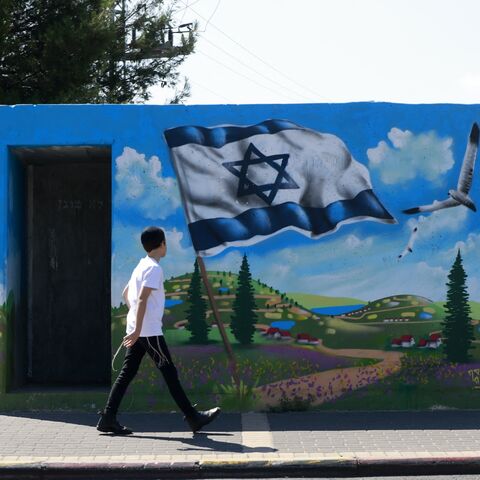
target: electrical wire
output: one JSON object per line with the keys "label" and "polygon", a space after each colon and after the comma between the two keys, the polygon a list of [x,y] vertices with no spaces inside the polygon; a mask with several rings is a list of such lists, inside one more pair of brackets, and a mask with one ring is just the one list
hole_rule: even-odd
{"label": "electrical wire", "polygon": [[299,92],[294,90],[287,86],[281,84],[277,81],[268,77],[262,73],[258,70],[252,67],[229,52],[208,39],[204,36],[201,38],[206,41],[210,44],[224,53],[242,65],[251,70],[258,75],[262,77],[268,81],[278,86],[283,89],[286,89],[293,93],[297,96],[309,100],[307,101],[312,101],[311,97],[309,97]]}
{"label": "electrical wire", "polygon": [[217,4],[213,12],[209,18],[205,26],[203,31],[205,32],[207,29],[208,25],[218,9],[219,6],[221,2],[221,0],[218,0]]}
{"label": "electrical wire", "polygon": [[[251,66],[223,48],[217,45],[201,34],[202,39],[204,40],[225,54],[230,58],[234,60],[239,63],[253,72],[257,75],[264,78],[268,82],[272,83],[276,85],[282,89],[288,90],[296,96],[305,99],[310,102],[313,100],[309,97],[287,86],[283,85],[277,81],[268,77],[258,70]],[[208,20],[204,30],[202,31],[206,31],[206,27],[219,7],[221,0],[218,0],[217,4],[213,12]],[[194,4],[188,4],[189,0],[186,0],[187,6],[183,9],[185,14],[186,9]],[[221,65],[227,68],[224,64]],[[218,60],[217,63],[221,63]],[[183,15],[182,18],[183,21]]]}
{"label": "electrical wire", "polygon": [[[187,10],[189,8],[188,1],[190,0],[187,0],[187,6],[183,8],[183,14],[179,22],[179,24],[182,24]],[[180,11],[176,12],[179,13],[179,12]]]}
{"label": "electrical wire", "polygon": [[[190,0],[187,0],[186,3],[184,1],[184,7],[179,9],[174,13],[179,13],[183,11],[184,12],[180,21],[179,20],[179,24],[182,24],[186,11],[187,10],[194,5],[200,2],[202,0],[197,0],[190,4],[187,2]],[[218,8],[220,4],[221,0],[218,0],[218,2],[208,20],[204,19],[206,20],[206,24],[203,30],[197,30],[197,33],[202,33],[206,32],[207,27],[213,17],[218,9]]]}
{"label": "electrical wire", "polygon": [[[241,44],[214,24],[210,23],[213,28],[218,31],[227,38],[248,53],[261,62],[265,65],[273,70],[301,88],[308,91],[313,94],[317,97],[325,99],[322,95],[308,87],[301,84],[291,77],[287,75],[277,68],[269,63],[265,60]],[[205,21],[208,20],[194,9],[192,8],[193,4],[188,7],[194,13]],[[186,5],[185,0],[179,0],[185,5]]]}
{"label": "electrical wire", "polygon": [[215,58],[199,50],[195,50],[200,54],[219,64],[225,68],[242,77],[251,82],[256,84],[267,91],[272,92],[272,91],[289,99],[295,101],[295,99],[288,95],[272,88],[273,87],[266,86],[249,77],[238,71],[232,68]]}
{"label": "electrical wire", "polygon": [[185,6],[175,11],[175,13],[179,13],[186,10],[192,6],[200,2],[202,0],[197,0],[190,4],[188,4],[188,0],[185,4],[185,2],[183,2]]}

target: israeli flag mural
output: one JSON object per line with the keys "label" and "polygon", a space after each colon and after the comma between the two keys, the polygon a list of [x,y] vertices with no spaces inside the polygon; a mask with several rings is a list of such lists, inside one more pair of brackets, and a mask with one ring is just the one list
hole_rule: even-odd
{"label": "israeli flag mural", "polygon": [[285,120],[269,120],[253,126],[219,126],[215,127],[185,126],[165,130],[165,135],[175,167],[194,248],[201,255],[213,255],[232,245],[251,245],[288,228],[314,238],[336,231],[342,224],[368,220],[390,223],[396,222],[374,193],[367,168],[353,158],[343,141],[338,137],[305,128]]}

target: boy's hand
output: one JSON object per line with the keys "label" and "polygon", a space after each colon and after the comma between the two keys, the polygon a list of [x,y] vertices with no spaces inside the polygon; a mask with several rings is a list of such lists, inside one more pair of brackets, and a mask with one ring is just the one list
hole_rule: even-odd
{"label": "boy's hand", "polygon": [[138,339],[140,335],[140,334],[134,331],[130,334],[125,336],[123,340],[123,345],[128,348],[134,345]]}

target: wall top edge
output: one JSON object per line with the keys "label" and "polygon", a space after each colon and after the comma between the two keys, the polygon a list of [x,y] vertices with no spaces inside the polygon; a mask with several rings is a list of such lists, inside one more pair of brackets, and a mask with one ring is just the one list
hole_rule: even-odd
{"label": "wall top edge", "polygon": [[277,106],[285,107],[289,106],[300,107],[307,107],[321,105],[343,106],[352,105],[368,105],[366,106],[377,105],[408,106],[420,107],[447,106],[458,106],[473,107],[480,106],[480,103],[431,102],[417,103],[365,100],[358,100],[360,101],[330,102],[288,103],[250,103],[238,104],[234,103],[216,104],[190,104],[184,105],[156,104],[56,104],[20,104],[12,105],[0,104],[0,109],[47,109],[56,108],[69,109],[90,108],[94,109],[103,108],[128,109],[155,109],[159,108],[166,109],[214,108],[223,107],[241,107],[239,108]]}

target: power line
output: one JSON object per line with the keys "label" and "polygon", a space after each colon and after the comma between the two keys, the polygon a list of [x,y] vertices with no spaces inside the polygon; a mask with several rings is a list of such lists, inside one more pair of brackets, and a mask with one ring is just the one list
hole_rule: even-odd
{"label": "power line", "polygon": [[[309,91],[319,98],[325,98],[317,92],[308,87],[301,84],[294,79],[287,75],[277,68],[266,61],[231,37],[214,24],[212,22],[211,25],[223,35],[255,58],[273,70],[289,80],[291,82],[304,89]],[[196,10],[192,8],[193,4],[189,6],[191,11],[201,18],[206,21],[206,18],[199,14]],[[185,0],[180,1],[185,5]]]}
{"label": "power line", "polygon": [[[191,7],[196,4],[200,2],[202,0],[197,0],[190,4],[189,5],[189,0],[186,0],[186,4],[185,2],[183,2],[185,6],[182,8],[178,9],[175,13],[179,13],[183,11],[182,17],[179,23],[181,24],[183,21],[186,11]],[[222,0],[218,0],[218,2],[208,20],[207,20],[203,17],[206,22],[206,24],[203,30],[199,31],[196,32],[198,33],[202,33],[206,32],[207,27],[213,17],[218,9],[219,6]]]}
{"label": "power line", "polygon": [[213,61],[219,64],[225,68],[242,77],[246,79],[271,92],[272,91],[285,97],[290,99],[291,100],[296,100],[292,98],[292,97],[285,94],[276,90],[271,87],[267,86],[264,85],[236,70],[226,65],[222,62],[199,50],[196,51]]}
{"label": "power line", "polygon": [[[262,77],[269,82],[274,84],[278,86],[283,90],[288,90],[295,95],[311,101],[311,98],[295,90],[290,87],[283,85],[277,81],[272,79],[268,77],[258,70],[252,67],[245,62],[238,58],[234,55],[223,48],[217,45],[204,36],[200,36],[206,41],[219,50],[231,58],[261,77]],[[220,4],[221,0],[218,0],[217,4],[208,21],[210,21],[213,16],[218,8]],[[219,63],[226,68],[230,68],[218,60],[208,57],[218,63]],[[187,7],[183,8],[185,9],[194,4],[188,4],[189,0],[185,0],[187,1]],[[234,73],[239,74],[236,70],[231,69]],[[276,91],[276,93],[281,93],[279,94],[284,95],[284,93]],[[289,97],[291,98],[296,101],[294,97]],[[261,85],[263,89],[266,86]],[[204,52],[201,53],[207,56]]]}
{"label": "power line", "polygon": [[202,36],[203,39],[227,55],[232,58],[239,63],[265,79],[270,82],[277,85],[283,89],[286,89],[298,96],[306,99],[311,101],[311,98],[301,93],[296,91],[289,87],[281,84],[275,80],[268,77],[256,69],[252,67],[235,56],[229,52],[208,39],[204,36]]}
{"label": "power line", "polygon": [[200,2],[202,0],[197,0],[190,4],[189,5],[187,0],[187,2],[183,2],[185,6],[175,11],[175,13],[179,13],[188,9],[192,6]]}
{"label": "power line", "polygon": [[[181,10],[177,11],[177,13],[178,13],[183,10],[183,13],[181,18],[179,24],[182,24],[187,10],[189,7],[188,1],[190,0],[187,0],[187,4],[185,5],[188,5]],[[200,0],[196,0],[198,1]]]}
{"label": "power line", "polygon": [[221,2],[221,0],[218,0],[217,4],[215,8],[209,18],[204,28],[204,33],[206,30],[208,25],[218,9],[219,6]]}

